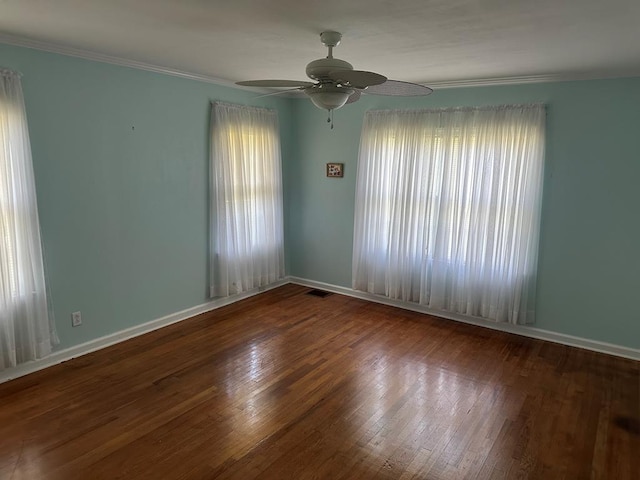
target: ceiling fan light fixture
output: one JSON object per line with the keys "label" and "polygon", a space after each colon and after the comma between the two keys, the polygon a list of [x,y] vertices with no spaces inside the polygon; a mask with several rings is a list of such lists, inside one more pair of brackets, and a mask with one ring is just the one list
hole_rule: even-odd
{"label": "ceiling fan light fixture", "polygon": [[330,110],[338,109],[347,103],[350,96],[354,93],[354,89],[330,84],[320,84],[320,85],[303,90],[309,97],[315,106],[321,109]]}

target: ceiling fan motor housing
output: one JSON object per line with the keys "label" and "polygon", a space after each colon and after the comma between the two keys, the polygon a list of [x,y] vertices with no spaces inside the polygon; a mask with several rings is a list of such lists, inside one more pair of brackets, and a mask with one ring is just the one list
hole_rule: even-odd
{"label": "ceiling fan motor housing", "polygon": [[320,58],[322,59],[315,60],[309,63],[306,67],[306,73],[309,78],[320,81],[326,80],[330,80],[329,73],[333,71],[342,70],[353,70],[353,66],[349,63],[343,60],[336,58]]}

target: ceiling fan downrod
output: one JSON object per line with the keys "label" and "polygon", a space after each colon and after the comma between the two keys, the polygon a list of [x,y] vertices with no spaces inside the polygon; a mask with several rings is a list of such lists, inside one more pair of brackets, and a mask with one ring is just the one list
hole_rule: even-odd
{"label": "ceiling fan downrod", "polygon": [[339,45],[343,36],[340,32],[332,31],[325,31],[320,34],[320,38],[322,43],[328,48],[328,54],[326,58],[333,59],[333,48]]}

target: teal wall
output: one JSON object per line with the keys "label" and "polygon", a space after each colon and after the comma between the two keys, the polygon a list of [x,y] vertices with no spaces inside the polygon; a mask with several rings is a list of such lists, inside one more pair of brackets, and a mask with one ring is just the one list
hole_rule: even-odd
{"label": "teal wall", "polygon": [[[290,275],[347,287],[351,286],[352,240],[357,157],[363,114],[367,109],[388,108],[429,108],[543,102],[548,106],[546,164],[537,303],[537,328],[640,349],[640,311],[637,306],[640,290],[640,78],[439,90],[424,99],[398,99],[371,96],[335,112],[335,130],[328,129],[324,112],[303,101],[295,104],[297,161],[291,164],[290,224],[294,226],[289,237]],[[325,162],[345,162],[345,177],[341,179],[325,178]]]}
{"label": "teal wall", "polygon": [[[210,101],[219,100],[278,108],[280,117],[285,169],[290,156],[288,151],[292,100],[269,98],[254,100],[255,93],[165,75],[0,44],[0,66],[21,71],[31,140],[40,218],[50,289],[62,348],[74,345],[204,303],[208,301],[208,133]],[[83,325],[72,329],[70,313],[82,311]]]}
{"label": "teal wall", "polygon": [[[539,102],[548,104],[547,157],[539,273],[538,328],[640,349],[640,315],[635,307],[640,288],[640,214],[640,143],[639,126],[640,79],[609,80],[441,90],[422,100],[368,97],[335,113],[335,130],[329,130],[325,114],[306,101],[272,98],[255,99],[253,93],[196,81],[0,44],[0,66],[22,71],[31,137],[43,239],[58,330],[64,348],[207,302],[208,121],[211,99],[271,107],[279,110],[282,134],[287,270],[293,276],[350,287],[355,181],[359,138],[364,111],[374,108],[421,108]],[[325,162],[345,162],[345,178],[325,178]],[[83,312],[83,327],[71,329],[70,312]]]}

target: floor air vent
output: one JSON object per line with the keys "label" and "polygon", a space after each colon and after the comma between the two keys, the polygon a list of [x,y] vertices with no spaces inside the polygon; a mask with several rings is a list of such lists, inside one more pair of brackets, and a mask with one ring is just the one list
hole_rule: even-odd
{"label": "floor air vent", "polygon": [[329,292],[317,289],[313,289],[306,293],[309,295],[311,295],[323,298],[333,294],[330,292]]}

